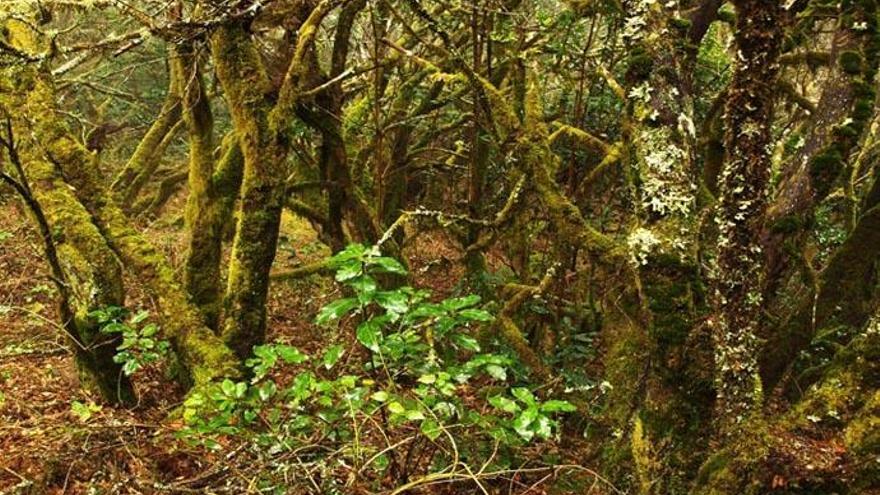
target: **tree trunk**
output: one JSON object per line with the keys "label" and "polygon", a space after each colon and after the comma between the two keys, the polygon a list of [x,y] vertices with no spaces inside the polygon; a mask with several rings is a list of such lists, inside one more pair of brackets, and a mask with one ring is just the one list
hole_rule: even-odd
{"label": "tree trunk", "polygon": [[766,194],[770,174],[773,108],[775,99],[774,88],[779,69],[778,59],[782,40],[781,9],[767,6],[762,0],[740,0],[735,3],[737,10],[736,43],[739,60],[728,92],[726,142],[727,158],[721,173],[719,207],[716,220],[719,230],[713,330],[715,346],[716,389],[717,395],[716,412],[721,430],[726,432],[745,419],[760,406],[762,395],[757,363],[758,344],[757,333],[760,320],[762,263],[759,235],[766,202]]}
{"label": "tree trunk", "polygon": [[225,26],[217,29],[211,38],[212,51],[216,70],[231,110],[236,136],[243,158],[243,172],[238,220],[229,269],[225,300],[225,320],[222,326],[222,337],[242,360],[250,355],[252,347],[264,341],[266,328],[266,303],[269,285],[269,272],[275,256],[281,215],[285,203],[287,170],[286,157],[287,146],[280,131],[269,125],[272,89],[257,52],[245,30],[239,26]]}

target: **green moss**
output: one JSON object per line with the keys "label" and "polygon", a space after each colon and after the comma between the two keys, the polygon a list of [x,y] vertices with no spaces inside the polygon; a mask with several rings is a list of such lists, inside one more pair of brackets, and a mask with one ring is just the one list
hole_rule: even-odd
{"label": "green moss", "polygon": [[863,98],[857,101],[853,109],[852,118],[856,121],[863,123],[865,123],[869,121],[873,115],[874,105],[873,99]]}
{"label": "green moss", "polygon": [[876,92],[872,85],[864,80],[860,78],[851,83],[853,90],[854,95],[857,99],[862,100],[872,100],[876,97]]}
{"label": "green moss", "polygon": [[853,140],[858,138],[861,134],[861,128],[854,122],[844,125],[837,126],[833,129],[832,133],[835,139],[842,140]]}
{"label": "green moss", "polygon": [[639,47],[632,50],[627,61],[627,79],[632,82],[642,81],[648,78],[653,70],[654,66],[654,62],[653,57],[642,48]]}
{"label": "green moss", "polygon": [[[810,163],[810,174],[815,189],[819,190],[830,189],[831,183],[843,168],[843,155],[836,149],[830,149],[824,151],[813,158]],[[819,196],[824,197],[824,194]]]}
{"label": "green moss", "polygon": [[845,51],[840,54],[839,63],[844,72],[851,75],[857,75],[862,72],[863,58],[858,52],[852,51]]}
{"label": "green moss", "polygon": [[797,215],[788,215],[776,220],[771,227],[771,231],[776,234],[791,234],[799,231],[804,228],[804,219]]}
{"label": "green moss", "polygon": [[671,19],[669,23],[672,27],[678,30],[683,32],[687,32],[691,27],[692,23],[689,19],[681,18],[676,17]]}
{"label": "green moss", "polygon": [[733,26],[736,22],[736,13],[730,4],[726,3],[718,10],[717,15],[719,21],[727,23]]}

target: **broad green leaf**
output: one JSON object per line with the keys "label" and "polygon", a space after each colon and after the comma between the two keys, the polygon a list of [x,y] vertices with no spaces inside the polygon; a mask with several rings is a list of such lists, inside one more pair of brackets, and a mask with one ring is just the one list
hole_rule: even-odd
{"label": "broad green leaf", "polygon": [[529,428],[539,415],[537,408],[530,407],[518,415],[514,421],[513,425],[514,429],[520,436],[526,440],[530,440],[534,436],[534,432]]}
{"label": "broad green leaf", "polygon": [[328,370],[332,368],[339,360],[344,354],[346,349],[341,345],[337,344],[329,347],[324,353],[322,359],[323,366]]}
{"label": "broad green leaf", "polygon": [[406,410],[405,416],[407,419],[412,421],[423,420],[425,419],[425,414],[420,410],[416,409]]}
{"label": "broad green leaf", "polygon": [[381,342],[382,336],[379,325],[373,320],[367,320],[359,325],[356,331],[356,335],[359,342],[373,352],[379,352],[379,343]]}
{"label": "broad green leaf", "polygon": [[387,257],[377,257],[369,260],[369,263],[381,269],[379,270],[386,273],[391,273],[405,275],[407,272],[404,266],[400,262],[393,258]]}
{"label": "broad green leaf", "polygon": [[332,320],[339,319],[353,309],[359,306],[359,301],[355,298],[343,298],[332,302],[325,306],[320,310],[316,319],[316,323],[320,325],[325,325]]}
{"label": "broad green leaf", "polygon": [[330,259],[331,264],[337,265],[343,262],[354,259],[359,259],[363,257],[367,251],[365,246],[361,244],[349,244],[346,248],[332,256]]}
{"label": "broad green leaf", "polygon": [[469,296],[446,299],[441,304],[445,309],[455,311],[476,305],[481,301],[481,297],[477,295],[467,295]]}
{"label": "broad green leaf", "polygon": [[371,395],[372,399],[377,402],[384,402],[388,400],[389,395],[387,392],[383,391],[378,391]]}
{"label": "broad green leaf", "polygon": [[157,334],[159,329],[157,325],[153,324],[148,324],[143,327],[141,334],[144,337],[151,337]]}
{"label": "broad green leaf", "polygon": [[488,322],[493,320],[493,316],[488,312],[484,310],[478,309],[466,309],[459,312],[459,315],[467,320],[476,321]]}
{"label": "broad green leaf", "polygon": [[551,420],[545,416],[539,417],[536,425],[534,429],[538,436],[544,439],[550,438],[551,434]]}
{"label": "broad green leaf", "polygon": [[520,409],[516,402],[505,397],[499,395],[497,396],[493,396],[488,399],[489,403],[493,406],[503,411],[511,414],[516,412]]}
{"label": "broad green leaf", "polygon": [[420,429],[423,434],[431,440],[435,440],[442,434],[442,429],[436,421],[432,419],[427,419],[422,422]]}
{"label": "broad green leaf", "polygon": [[394,313],[402,314],[409,309],[409,298],[407,294],[402,291],[397,290],[393,291],[377,292],[375,299],[377,303],[388,311]]}
{"label": "broad green leaf", "polygon": [[131,324],[138,324],[142,322],[148,318],[149,314],[149,312],[145,310],[141,310],[143,311],[140,311],[131,318]]}
{"label": "broad green leaf", "polygon": [[245,394],[247,390],[247,384],[244,382],[238,382],[235,386],[235,398],[242,398]]}
{"label": "broad green leaf", "polygon": [[362,273],[362,263],[358,260],[349,260],[340,264],[335,275],[335,279],[340,282],[350,280],[361,275]]}
{"label": "broad green leaf", "polygon": [[231,380],[227,378],[221,382],[221,388],[224,394],[229,397],[234,397],[235,393],[236,387],[235,383]]}
{"label": "broad green leaf", "polygon": [[479,352],[481,348],[478,342],[475,338],[466,335],[460,334],[454,334],[453,339],[456,344],[463,349],[475,352]]}
{"label": "broad green leaf", "polygon": [[357,294],[361,304],[366,304],[371,302],[377,289],[377,282],[373,277],[366,275],[358,277],[351,280],[350,284]]}
{"label": "broad green leaf", "polygon": [[287,364],[300,364],[308,360],[308,356],[303,353],[293,346],[285,345],[276,345],[276,351],[279,357]]}
{"label": "broad green leaf", "polygon": [[525,388],[519,387],[518,388],[514,388],[510,391],[515,397],[526,404],[533,407],[536,403],[535,398],[531,391]]}
{"label": "broad green leaf", "polygon": [[265,382],[260,386],[258,390],[259,396],[262,401],[266,401],[270,398],[274,396],[277,390],[277,387],[274,381],[269,380]]}
{"label": "broad green leaf", "polygon": [[394,402],[389,403],[387,407],[388,411],[393,414],[400,414],[405,412],[406,410],[404,406],[395,400]]}
{"label": "broad green leaf", "polygon": [[507,373],[505,368],[496,364],[490,364],[484,367],[487,374],[496,379],[503,381],[507,379]]}
{"label": "broad green leaf", "polygon": [[123,372],[126,376],[130,376],[137,372],[141,367],[140,363],[134,359],[129,359],[131,360],[126,360],[122,368]]}

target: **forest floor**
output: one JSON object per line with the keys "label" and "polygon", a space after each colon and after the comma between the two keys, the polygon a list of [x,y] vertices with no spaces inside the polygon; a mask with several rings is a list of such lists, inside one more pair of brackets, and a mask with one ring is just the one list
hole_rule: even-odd
{"label": "forest floor", "polygon": [[[229,445],[219,453],[184,443],[176,436],[179,426],[167,418],[182,403],[183,391],[173,386],[162,366],[152,366],[135,376],[140,404],[130,409],[102,406],[79,387],[73,359],[55,314],[53,285],[42,259],[41,240],[14,202],[0,203],[0,494],[242,493],[249,481],[249,472],[231,458],[242,450]],[[305,280],[273,283],[269,308],[269,340],[293,345],[308,354],[315,353],[335,339],[344,339],[312,324],[317,309],[339,295],[327,277],[314,276]],[[450,294],[461,274],[449,259],[457,255],[441,240],[427,238],[408,252],[417,286],[429,283],[436,294]],[[329,254],[307,225],[285,216],[275,269],[285,269],[319,259]],[[181,265],[184,239],[180,221],[142,225],[148,238],[163,240],[159,247],[177,267]],[[153,305],[141,291],[136,277],[127,274],[128,308],[151,310]]]}

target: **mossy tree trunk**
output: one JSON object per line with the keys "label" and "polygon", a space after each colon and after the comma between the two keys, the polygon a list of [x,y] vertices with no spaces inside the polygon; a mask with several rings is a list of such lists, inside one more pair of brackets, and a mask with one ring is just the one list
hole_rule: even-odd
{"label": "mossy tree trunk", "polygon": [[708,7],[685,12],[672,3],[632,2],[626,22],[645,26],[623,38],[630,48],[624,82],[627,98],[625,120],[623,163],[634,214],[628,240],[630,261],[635,269],[636,283],[627,292],[629,317],[638,323],[639,330],[646,333],[647,350],[640,396],[635,401],[633,424],[620,426],[632,430],[630,449],[642,493],[663,494],[683,491],[699,465],[700,454],[708,447],[708,422],[713,396],[707,369],[712,367],[707,351],[705,328],[699,324],[708,311],[700,269],[699,239],[701,216],[695,197],[700,186],[697,173],[695,116],[692,89],[696,51],[691,48],[702,40],[710,22],[715,13]]}
{"label": "mossy tree trunk", "polygon": [[768,418],[755,417],[741,426],[741,434],[731,436],[703,465],[692,493],[700,495],[762,495],[767,493],[816,494],[834,493],[858,495],[875,492],[880,483],[880,467],[876,461],[880,451],[880,393],[877,386],[880,375],[880,319],[875,315],[854,340],[837,353],[817,383],[807,389],[802,399],[787,411]]}
{"label": "mossy tree trunk", "polygon": [[726,113],[727,125],[725,143],[727,155],[721,174],[717,221],[719,233],[714,301],[713,338],[715,345],[715,358],[718,426],[725,431],[744,420],[761,405],[762,391],[757,362],[758,344],[758,327],[760,322],[762,261],[759,236],[764,213],[771,165],[772,120],[775,97],[775,83],[779,70],[778,60],[783,34],[780,25],[782,10],[759,0],[741,0],[734,2],[737,9],[737,23],[735,33],[738,62],[729,88]]}
{"label": "mossy tree trunk", "polygon": [[235,133],[243,158],[243,170],[237,228],[233,244],[224,304],[225,314],[222,330],[223,338],[239,357],[243,359],[250,355],[252,347],[264,341],[266,328],[266,306],[269,284],[269,272],[275,256],[281,215],[285,203],[287,170],[286,156],[287,146],[282,131],[269,125],[269,115],[272,108],[272,88],[255,46],[244,27],[236,25],[219,27],[211,36],[211,47],[217,75],[223,87],[233,120]]}
{"label": "mossy tree trunk", "polygon": [[189,136],[189,152],[190,160],[188,176],[189,192],[185,215],[188,231],[188,247],[184,269],[184,286],[193,302],[200,310],[208,327],[218,331],[222,302],[221,261],[224,231],[241,180],[242,162],[237,143],[234,138],[225,141],[222,154],[216,165],[213,155],[214,145],[214,133],[213,118],[209,100],[203,86],[199,62],[190,46],[180,46],[174,58],[175,73],[179,79],[177,85],[182,93],[183,118],[187,125]]}
{"label": "mossy tree trunk", "polygon": [[111,192],[104,186],[96,157],[74,138],[62,119],[55,117],[55,91],[50,77],[44,74],[28,94],[28,114],[33,116],[35,145],[56,168],[79,204],[84,207],[106,244],[127,267],[136,273],[158,305],[164,335],[170,339],[188,375],[187,380],[199,386],[220,377],[237,375],[239,362],[230,351],[204,324],[197,310],[188,300],[186,294],[178,284],[175,271],[153,245],[131,226],[131,222],[113,199]]}
{"label": "mossy tree trunk", "polygon": [[[44,237],[44,247],[59,291],[61,324],[69,332],[82,384],[109,402],[131,404],[136,400],[132,383],[122,372],[121,365],[113,361],[122,337],[102,333],[88,313],[109,306],[124,306],[125,293],[119,261],[87,211],[74,195],[58,166],[39,154],[44,138],[52,132],[45,123],[60,120],[50,100],[54,94],[49,76],[36,66],[20,68],[15,77],[3,78],[15,85],[0,101],[8,120],[7,135],[3,137],[9,160],[17,169],[19,192],[27,203]],[[39,52],[40,42],[26,23],[11,20],[6,26],[10,44],[28,52]],[[20,135],[32,135],[31,139],[17,142],[12,129],[18,129]],[[25,116],[13,123],[12,115]]]}
{"label": "mossy tree trunk", "polygon": [[[841,4],[836,45],[837,65],[833,78],[824,91],[817,111],[818,117],[807,144],[795,156],[795,175],[783,183],[780,198],[768,211],[763,236],[769,282],[765,284],[764,293],[770,296],[787,269],[790,256],[799,256],[807,239],[807,231],[813,223],[815,208],[829,195],[869,126],[876,98],[876,90],[872,87],[880,62],[880,36],[878,32],[877,5],[873,0]],[[769,342],[761,358],[761,373],[764,387],[768,392],[776,386],[797,357],[809,344],[818,331],[832,325],[834,315],[845,315],[837,324],[860,326],[872,311],[869,303],[873,286],[869,268],[874,266],[877,254],[870,244],[877,213],[873,211],[880,186],[875,182],[869,193],[860,218],[844,244],[831,259],[818,280],[818,293],[810,293],[786,325],[767,329],[766,336]],[[866,29],[855,31],[851,26],[863,23]],[[840,300],[844,307],[836,308]]]}
{"label": "mossy tree trunk", "polygon": [[[869,126],[876,95],[873,85],[880,60],[880,41],[877,34],[876,7],[872,2],[841,2],[835,7],[838,11],[831,53],[831,73],[809,122],[809,126],[803,137],[803,144],[790,159],[774,202],[768,209],[762,232],[762,247],[765,251],[766,277],[762,291],[768,302],[772,302],[785,277],[799,264],[791,259],[800,256],[807,241],[809,228],[814,225],[814,209],[828,196],[847,167],[849,156],[856,147]],[[829,8],[814,0],[810,8]],[[855,29],[864,22],[868,29]]]}

